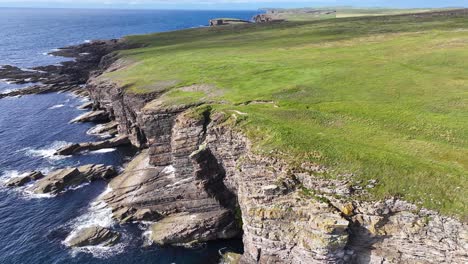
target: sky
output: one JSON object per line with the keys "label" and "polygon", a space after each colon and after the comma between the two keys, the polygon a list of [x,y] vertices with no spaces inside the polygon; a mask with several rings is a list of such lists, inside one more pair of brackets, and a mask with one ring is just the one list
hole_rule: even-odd
{"label": "sky", "polygon": [[276,8],[313,7],[338,6],[371,7],[413,8],[420,7],[468,7],[468,0],[295,0],[291,1],[279,0],[203,0],[199,1],[191,0],[0,0],[0,7],[43,7],[66,8],[111,8],[134,9],[198,9],[209,10],[213,9],[224,10],[253,10],[268,7]]}

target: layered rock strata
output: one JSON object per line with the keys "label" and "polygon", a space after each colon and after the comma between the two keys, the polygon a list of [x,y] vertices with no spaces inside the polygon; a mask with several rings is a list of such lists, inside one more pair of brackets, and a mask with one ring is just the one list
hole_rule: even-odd
{"label": "layered rock strata", "polygon": [[87,151],[93,151],[108,148],[113,148],[121,146],[130,145],[130,142],[127,136],[121,136],[107,140],[95,142],[81,143],[73,144],[65,146],[61,148],[56,151],[55,155],[71,155],[82,152]]}
{"label": "layered rock strata", "polygon": [[108,180],[113,177],[116,173],[112,166],[106,166],[101,164],[99,165],[86,165],[76,168],[67,168],[56,171],[51,173],[45,177],[37,181],[32,188],[33,192],[39,194],[44,194],[48,193],[55,194],[59,193],[63,191],[68,187],[76,186],[86,182],[89,182],[101,179],[102,180]]}

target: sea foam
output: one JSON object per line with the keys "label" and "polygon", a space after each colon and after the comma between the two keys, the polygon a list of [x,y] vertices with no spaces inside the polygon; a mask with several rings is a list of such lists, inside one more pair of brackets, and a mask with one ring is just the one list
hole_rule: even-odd
{"label": "sea foam", "polygon": [[57,104],[59,105],[55,105],[48,108],[49,110],[61,108],[65,106],[64,104]]}
{"label": "sea foam", "polygon": [[63,147],[69,144],[68,142],[62,141],[55,141],[50,145],[44,148],[36,149],[28,148],[24,149],[26,150],[26,154],[35,157],[40,157],[49,159],[53,160],[57,160],[65,158],[65,156],[63,156],[55,155],[56,151],[62,147]]}
{"label": "sea foam", "polygon": [[[70,240],[74,238],[82,229],[94,226],[98,226],[106,228],[114,227],[115,223],[112,217],[112,209],[105,202],[101,201],[102,197],[113,190],[109,187],[91,203],[86,213],[71,221],[70,226],[72,230],[65,240],[61,243],[68,245]],[[89,253],[93,255],[93,257],[100,258],[107,258],[122,253],[127,245],[125,242],[126,240],[126,236],[124,233],[121,238],[121,242],[113,246],[105,246],[101,245],[81,247],[72,249],[71,251],[72,257],[79,253]]]}

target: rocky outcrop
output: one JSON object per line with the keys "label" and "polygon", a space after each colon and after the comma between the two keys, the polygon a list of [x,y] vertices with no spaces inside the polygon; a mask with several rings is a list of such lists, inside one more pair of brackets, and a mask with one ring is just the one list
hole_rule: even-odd
{"label": "rocky outcrop", "polygon": [[108,123],[103,124],[99,124],[96,126],[90,129],[87,133],[91,135],[104,136],[108,136],[113,137],[117,135],[118,133],[118,123],[113,121]]}
{"label": "rocky outcrop", "polygon": [[55,155],[71,155],[82,152],[87,151],[93,151],[108,148],[113,148],[126,145],[130,145],[130,142],[127,136],[121,136],[107,140],[97,142],[93,142],[74,144],[68,145],[61,148],[56,151]]}
{"label": "rocky outcrop", "polygon": [[71,121],[71,123],[76,123],[93,122],[97,123],[102,122],[109,122],[109,116],[107,112],[102,110],[98,110],[96,111],[91,111],[79,116]]}
{"label": "rocky outcrop", "polygon": [[0,99],[6,97],[53,92],[64,91],[73,91],[82,90],[82,85],[86,83],[89,78],[91,73],[99,69],[100,63],[103,57],[117,50],[130,47],[129,44],[119,40],[107,40],[103,41],[95,41],[75,46],[68,47],[60,49],[51,53],[52,55],[70,57],[72,57],[76,60],[64,62],[58,65],[52,65],[35,67],[31,69],[22,69],[15,66],[5,65],[0,67],[0,79],[7,81],[11,83],[22,84],[31,83],[33,86],[3,94],[0,94]]}
{"label": "rocky outcrop", "polygon": [[14,178],[10,180],[6,183],[6,186],[11,187],[20,187],[25,185],[33,181],[38,180],[44,177],[44,176],[41,172],[37,171],[32,171],[34,172],[27,173],[26,175],[19,177]]}
{"label": "rocky outcrop", "polygon": [[118,243],[120,239],[121,235],[119,233],[103,227],[95,226],[84,228],[77,231],[69,237],[66,241],[66,245],[73,248],[77,247],[94,246],[98,245],[103,246],[112,246]]}
{"label": "rocky outcrop", "polygon": [[85,103],[78,107],[78,109],[83,110],[87,109],[91,109],[93,107],[93,103],[92,102],[89,102]]}
{"label": "rocky outcrop", "polygon": [[100,179],[107,180],[113,177],[116,173],[112,166],[98,165],[87,165],[76,168],[69,168],[63,169],[53,172],[42,179],[36,182],[32,189],[34,193],[40,194],[44,194],[49,193],[55,194],[59,193],[63,191],[68,187],[76,186],[86,182],[88,182]]}

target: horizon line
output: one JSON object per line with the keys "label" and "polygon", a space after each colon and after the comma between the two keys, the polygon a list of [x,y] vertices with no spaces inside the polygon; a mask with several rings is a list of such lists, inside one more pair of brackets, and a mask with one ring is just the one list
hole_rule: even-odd
{"label": "horizon line", "polygon": [[463,9],[468,7],[462,6],[457,6],[435,7],[413,7],[409,8],[399,7],[369,6],[351,6],[353,5],[345,6],[319,6],[313,7],[307,6],[296,8],[282,8],[266,7],[251,9],[240,8],[240,9],[233,8],[229,9],[223,9],[209,8],[205,9],[197,8],[166,8],[162,7],[158,8],[149,7],[145,8],[139,7],[140,8],[122,7],[111,7],[113,6],[105,7],[101,6],[93,7],[56,7],[34,6],[1,6],[0,4],[0,8],[19,9],[57,9],[55,10],[64,9],[70,9],[93,10],[128,10],[143,11],[147,10],[160,11],[264,11],[268,9],[298,9],[313,8],[319,9],[326,8],[340,8],[363,9],[400,9],[404,10],[419,9]]}

